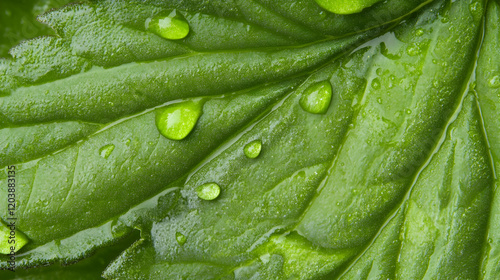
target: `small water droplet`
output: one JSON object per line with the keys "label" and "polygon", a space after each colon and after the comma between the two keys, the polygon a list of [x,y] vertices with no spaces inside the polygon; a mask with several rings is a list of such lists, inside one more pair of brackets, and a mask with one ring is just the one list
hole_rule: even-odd
{"label": "small water droplet", "polygon": [[106,159],[110,156],[113,151],[115,147],[113,144],[109,144],[104,146],[99,149],[99,155],[104,158]]}
{"label": "small water droplet", "polygon": [[330,105],[332,97],[332,89],[331,84],[327,81],[323,81],[311,85],[303,92],[299,102],[300,106],[307,112],[315,114],[322,114],[326,113]]}
{"label": "small water droplet", "polygon": [[500,87],[500,76],[498,75],[497,75],[493,77],[489,80],[488,85],[488,86],[492,88],[496,88]]}
{"label": "small water droplet", "polygon": [[185,38],[188,34],[190,30],[189,25],[185,19],[178,13],[174,9],[169,15],[161,14],[147,20],[146,21],[146,29],[151,31],[164,38],[174,40]]}
{"label": "small water droplet", "polygon": [[130,138],[129,140],[128,138],[125,142],[126,145],[129,146],[131,142]]}
{"label": "small water droplet", "polygon": [[193,129],[202,113],[202,102],[186,101],[170,105],[157,111],[155,120],[157,128],[162,135],[171,140],[180,140],[185,138]]}
{"label": "small water droplet", "polygon": [[253,159],[259,156],[260,152],[261,152],[262,144],[261,140],[255,140],[245,145],[244,149],[244,153],[248,158]]}
{"label": "small water droplet", "polygon": [[415,34],[416,36],[420,36],[424,35],[425,32],[424,31],[422,28],[419,28],[415,30]]}
{"label": "small water droplet", "polygon": [[407,54],[411,56],[416,56],[420,54],[421,52],[420,48],[417,46],[413,44],[414,45],[409,46],[406,50]]}
{"label": "small water droplet", "polygon": [[187,240],[186,236],[179,232],[176,232],[176,240],[178,244],[182,246],[183,245],[184,245]]}
{"label": "small water droplet", "polygon": [[380,98],[377,98],[377,103],[382,104],[382,98],[378,97]]}
{"label": "small water droplet", "polygon": [[411,114],[412,112],[412,110],[411,109],[407,109],[406,112],[407,114]]}
{"label": "small water droplet", "polygon": [[322,11],[319,13],[320,19],[325,19],[327,15],[325,11]]}
{"label": "small water droplet", "polygon": [[372,88],[376,90],[379,89],[380,89],[381,85],[380,80],[378,78],[374,78],[376,79],[373,79],[371,84]]}
{"label": "small water droplet", "polygon": [[469,5],[469,9],[471,13],[471,14],[476,21],[478,21],[482,18],[483,12],[482,6],[480,2],[479,1],[475,1]]}
{"label": "small water droplet", "polygon": [[218,184],[214,183],[207,183],[196,187],[196,190],[198,197],[204,200],[213,200],[219,196],[220,192],[220,188]]}

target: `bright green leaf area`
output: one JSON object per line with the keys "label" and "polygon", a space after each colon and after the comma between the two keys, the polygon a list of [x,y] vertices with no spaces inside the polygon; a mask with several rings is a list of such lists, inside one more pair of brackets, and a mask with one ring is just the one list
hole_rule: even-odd
{"label": "bright green leaf area", "polygon": [[23,233],[16,230],[15,224],[15,220],[10,220],[8,224],[0,223],[0,254],[12,254],[16,252],[29,242],[29,241]]}
{"label": "bright green leaf area", "polygon": [[[16,217],[16,272],[1,271],[0,279],[335,279],[500,279],[500,102],[500,2],[489,0],[460,0],[316,1],[312,0],[156,1],[125,1],[101,0],[69,5],[38,16],[57,36],[40,37],[21,43],[10,50],[11,58],[0,61],[0,269],[9,269],[9,218]],[[15,192],[16,210],[10,213],[8,199]],[[20,3],[15,10],[32,13]]]}
{"label": "bright green leaf area", "polygon": [[320,6],[331,12],[338,14],[348,14],[359,13],[364,9],[371,6],[376,3],[383,0],[315,0]]}

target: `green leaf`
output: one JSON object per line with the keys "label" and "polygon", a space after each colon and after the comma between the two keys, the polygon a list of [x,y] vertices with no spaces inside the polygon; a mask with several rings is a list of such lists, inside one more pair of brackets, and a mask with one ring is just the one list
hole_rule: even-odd
{"label": "green leaf", "polygon": [[364,9],[371,6],[376,3],[382,0],[359,0],[351,1],[353,0],[348,1],[344,0],[315,0],[319,5],[331,12],[338,14],[346,14],[359,13]]}
{"label": "green leaf", "polygon": [[[273,0],[231,1],[120,1],[102,0],[71,5],[40,15],[38,19],[53,28],[57,36],[35,38],[11,49],[12,58],[0,61],[0,165],[5,171],[0,173],[0,217],[5,224],[15,214],[17,230],[30,240],[15,254],[19,279],[29,279],[38,273],[45,279],[64,279],[85,271],[85,277],[122,279],[499,279],[500,245],[498,178],[500,150],[499,112],[500,80],[499,34],[500,8],[498,1],[470,0],[328,2],[348,15],[328,13],[312,0],[277,1]],[[15,192],[15,213],[8,212],[8,197]],[[9,255],[3,254],[0,268],[9,269]]]}

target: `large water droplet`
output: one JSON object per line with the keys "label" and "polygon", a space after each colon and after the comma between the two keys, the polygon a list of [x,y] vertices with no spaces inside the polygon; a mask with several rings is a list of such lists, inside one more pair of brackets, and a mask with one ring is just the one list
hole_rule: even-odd
{"label": "large water droplet", "polygon": [[182,246],[187,240],[186,236],[179,232],[176,232],[176,240],[178,244]]}
{"label": "large water droplet", "polygon": [[[11,254],[12,252],[16,252],[29,242],[29,240],[24,233],[16,229],[16,224],[13,225],[8,222],[5,224],[2,222],[0,222],[0,254]],[[11,243],[13,239],[16,243]]]}
{"label": "large water droplet", "polygon": [[174,40],[185,38],[189,32],[189,25],[185,19],[179,14],[175,10],[168,15],[160,14],[150,19],[146,20],[146,29],[151,31],[164,38]]}
{"label": "large water droplet", "polygon": [[156,113],[156,119],[155,119],[157,128],[162,135],[173,140],[180,140],[185,138],[193,129],[202,113],[202,103],[198,101],[187,101],[179,103],[173,104],[164,108],[159,109]]}
{"label": "large water droplet", "polygon": [[497,76],[492,77],[489,81],[488,83],[489,87],[493,88],[497,88],[500,87],[500,76],[496,75]]}
{"label": "large water droplet", "polygon": [[261,140],[255,140],[245,145],[244,150],[244,154],[249,158],[253,159],[259,156],[260,152],[261,152],[262,144]]}
{"label": "large water droplet", "polygon": [[113,151],[115,147],[113,144],[109,144],[100,148],[99,153],[100,156],[106,159],[110,156]]}
{"label": "large water droplet", "polygon": [[308,87],[304,92],[299,102],[300,106],[306,111],[310,113],[318,114],[322,114],[326,113],[329,107],[332,97],[332,89],[331,84],[327,81],[323,81],[314,84]]}
{"label": "large water droplet", "polygon": [[196,190],[198,197],[204,200],[213,200],[219,196],[220,192],[220,188],[218,184],[214,183],[207,183],[196,187]]}

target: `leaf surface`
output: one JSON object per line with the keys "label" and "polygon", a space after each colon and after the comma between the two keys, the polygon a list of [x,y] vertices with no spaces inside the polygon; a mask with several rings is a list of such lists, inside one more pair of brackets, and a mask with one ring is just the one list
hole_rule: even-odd
{"label": "leaf surface", "polygon": [[[1,61],[0,136],[0,166],[16,165],[17,226],[31,241],[17,253],[19,267],[75,262],[105,248],[139,229],[140,237],[109,264],[102,275],[109,279],[486,279],[499,278],[500,240],[497,177],[500,155],[497,106],[500,86],[499,49],[499,3],[494,1],[382,1],[352,16],[327,13],[314,1],[187,1],[96,1],[68,6],[39,16],[39,20],[51,26],[59,36],[31,39],[11,50],[12,59]],[[182,141],[164,137],[154,122],[165,108],[177,108],[186,102],[200,104],[201,114],[193,128]],[[190,24],[187,37],[176,40],[167,39],[149,29],[146,21],[171,14]],[[214,200],[205,200],[197,194],[198,186],[215,182],[222,190]],[[245,147],[257,140],[262,146],[257,156],[247,157]],[[309,113],[304,100],[313,104],[324,107]],[[313,100],[329,93],[330,88],[317,85],[331,85],[329,102]],[[7,185],[7,171],[0,176],[0,184]],[[2,209],[1,217],[5,221],[9,213]]]}

